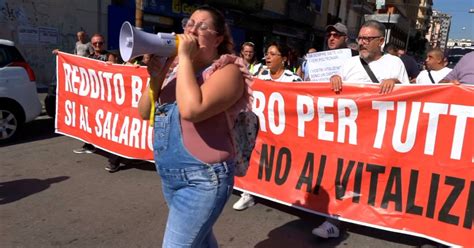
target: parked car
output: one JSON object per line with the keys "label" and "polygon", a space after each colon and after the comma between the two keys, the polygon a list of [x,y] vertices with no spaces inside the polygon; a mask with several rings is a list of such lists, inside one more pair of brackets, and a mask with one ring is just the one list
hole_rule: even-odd
{"label": "parked car", "polygon": [[454,67],[463,56],[468,53],[474,51],[474,47],[464,47],[454,46],[456,47],[449,48],[447,52],[448,56],[447,58],[448,62],[448,63],[447,67],[451,68],[455,68]]}
{"label": "parked car", "polygon": [[8,40],[0,39],[0,143],[4,143],[15,138],[24,123],[34,120],[41,112],[42,106],[38,97],[35,74],[30,66],[15,46],[14,42]]}

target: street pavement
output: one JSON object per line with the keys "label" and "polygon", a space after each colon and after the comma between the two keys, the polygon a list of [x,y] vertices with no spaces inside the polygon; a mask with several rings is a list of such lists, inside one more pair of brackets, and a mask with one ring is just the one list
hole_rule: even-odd
{"label": "street pavement", "polygon": [[[118,173],[109,173],[103,169],[107,163],[107,154],[101,151],[91,154],[73,154],[72,150],[81,146],[81,141],[54,133],[54,120],[44,115],[26,125],[17,141],[0,147],[0,247],[160,247],[167,214],[167,208],[161,193],[160,181],[152,163],[139,161],[128,161]],[[311,234],[311,230],[323,222],[324,218],[267,201],[260,200],[256,206],[244,211],[233,211],[232,204],[239,198],[236,191],[213,229],[221,247],[257,247],[261,248],[298,247],[414,247],[431,242],[420,238],[378,230],[351,224],[343,224],[344,231],[340,238],[327,240],[317,238]]]}

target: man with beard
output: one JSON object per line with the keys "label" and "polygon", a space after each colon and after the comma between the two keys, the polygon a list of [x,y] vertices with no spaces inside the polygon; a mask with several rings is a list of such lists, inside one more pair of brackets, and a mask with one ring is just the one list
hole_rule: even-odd
{"label": "man with beard", "polygon": [[[357,39],[359,50],[359,56],[352,57],[345,62],[341,68],[338,74],[334,75],[330,78],[331,89],[336,92],[340,92],[342,89],[343,82],[360,83],[380,83],[380,93],[385,94],[390,93],[397,83],[409,84],[409,80],[403,63],[399,57],[388,54],[383,54],[381,48],[384,43],[385,31],[385,26],[379,22],[371,20],[364,23],[359,32]],[[324,238],[338,238],[340,233],[339,228],[339,220],[327,218],[325,222],[318,227],[313,229],[312,233],[317,236]]]}
{"label": "man with beard", "polygon": [[381,48],[384,43],[385,31],[385,26],[377,21],[371,20],[363,24],[359,32],[357,39],[359,47],[359,56],[355,56],[347,60],[343,65],[338,74],[334,75],[330,78],[331,85],[331,89],[336,92],[341,91],[343,82],[364,83],[380,83],[380,93],[385,94],[391,92],[397,83],[410,84],[405,67],[403,63],[399,57],[388,54],[383,55]]}

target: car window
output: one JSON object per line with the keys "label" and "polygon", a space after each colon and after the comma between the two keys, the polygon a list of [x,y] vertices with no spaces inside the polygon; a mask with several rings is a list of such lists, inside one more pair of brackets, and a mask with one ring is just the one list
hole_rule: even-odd
{"label": "car window", "polygon": [[3,67],[10,63],[11,59],[5,46],[0,45],[0,67]]}
{"label": "car window", "polygon": [[23,57],[15,47],[3,45],[0,45],[0,67],[3,67],[9,64],[14,61],[24,61]]}

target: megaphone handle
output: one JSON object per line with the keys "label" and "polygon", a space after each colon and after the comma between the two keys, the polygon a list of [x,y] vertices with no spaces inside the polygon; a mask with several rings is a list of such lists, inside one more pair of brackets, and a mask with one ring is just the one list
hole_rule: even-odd
{"label": "megaphone handle", "polygon": [[154,121],[155,107],[154,90],[152,88],[150,83],[149,91],[149,95],[151,107],[150,108],[149,123],[151,127],[153,127]]}

